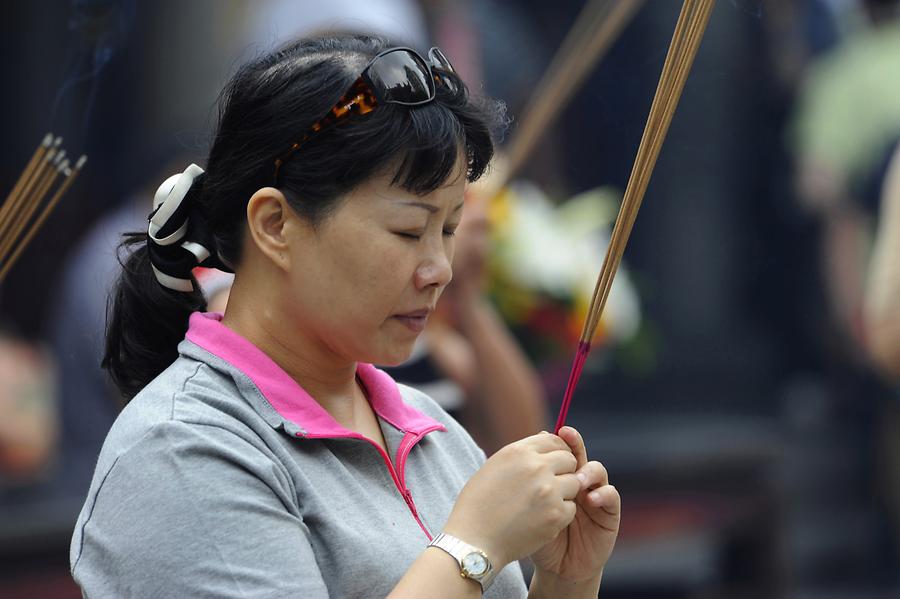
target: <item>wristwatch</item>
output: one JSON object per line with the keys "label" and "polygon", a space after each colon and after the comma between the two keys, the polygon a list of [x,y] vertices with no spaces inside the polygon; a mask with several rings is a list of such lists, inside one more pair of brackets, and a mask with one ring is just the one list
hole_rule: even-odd
{"label": "wristwatch", "polygon": [[441,533],[430,542],[429,547],[436,547],[448,553],[458,562],[461,576],[479,582],[483,592],[487,591],[496,574],[489,558],[482,550],[446,533]]}

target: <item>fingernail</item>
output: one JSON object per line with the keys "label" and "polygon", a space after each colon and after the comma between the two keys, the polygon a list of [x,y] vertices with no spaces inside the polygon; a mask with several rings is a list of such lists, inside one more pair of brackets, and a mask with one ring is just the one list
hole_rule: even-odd
{"label": "fingernail", "polygon": [[590,500],[595,503],[600,501],[601,497],[600,493],[597,491],[595,491],[589,494],[589,496]]}
{"label": "fingernail", "polygon": [[585,484],[587,479],[586,475],[582,472],[577,472],[576,476],[581,483]]}

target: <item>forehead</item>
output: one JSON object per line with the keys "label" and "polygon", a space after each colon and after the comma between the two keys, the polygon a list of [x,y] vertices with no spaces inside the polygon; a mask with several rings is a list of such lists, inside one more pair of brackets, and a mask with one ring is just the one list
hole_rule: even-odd
{"label": "forehead", "polygon": [[465,176],[451,176],[442,186],[431,192],[424,194],[417,194],[392,183],[393,173],[385,173],[373,177],[360,184],[345,196],[346,204],[355,204],[358,209],[371,210],[397,209],[401,208],[412,211],[419,210],[423,212],[433,213],[444,210],[453,210],[462,201],[467,183]]}

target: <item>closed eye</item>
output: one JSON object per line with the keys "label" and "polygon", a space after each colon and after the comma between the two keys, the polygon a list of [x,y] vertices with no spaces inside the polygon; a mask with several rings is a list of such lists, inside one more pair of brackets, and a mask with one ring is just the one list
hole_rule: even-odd
{"label": "closed eye", "polygon": [[[412,240],[420,240],[424,233],[412,232],[395,232],[396,235],[402,238]],[[446,237],[451,238],[455,236],[456,232],[455,228],[451,229],[444,229],[442,234]]]}

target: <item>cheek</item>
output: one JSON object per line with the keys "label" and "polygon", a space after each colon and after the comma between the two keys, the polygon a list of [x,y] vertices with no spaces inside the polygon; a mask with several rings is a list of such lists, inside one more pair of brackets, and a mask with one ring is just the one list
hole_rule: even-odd
{"label": "cheek", "polygon": [[328,250],[324,252],[318,268],[323,296],[321,300],[329,311],[335,312],[337,318],[344,318],[361,326],[367,321],[385,318],[398,309],[405,307],[401,302],[411,286],[417,262],[413,248],[404,244],[402,240],[392,239],[390,234],[377,235],[370,234],[364,237],[358,236],[341,239]]}
{"label": "cheek", "polygon": [[[385,238],[377,238],[359,253],[354,261],[355,280],[350,282],[354,287],[357,294],[364,293],[372,299],[393,304],[402,299],[411,286],[417,262],[411,247],[404,246],[404,242]],[[394,310],[404,306],[390,305],[386,309]]]}
{"label": "cheek", "polygon": [[416,260],[413,248],[389,239],[375,238],[356,247],[346,247],[332,255],[331,272],[324,270],[331,278],[329,284],[322,287],[329,290],[319,299],[322,318],[319,322],[328,336],[329,341],[338,353],[349,356],[356,360],[384,364],[397,364],[408,358],[414,336],[406,334],[397,324],[390,322],[390,317],[398,311],[409,308]]}

